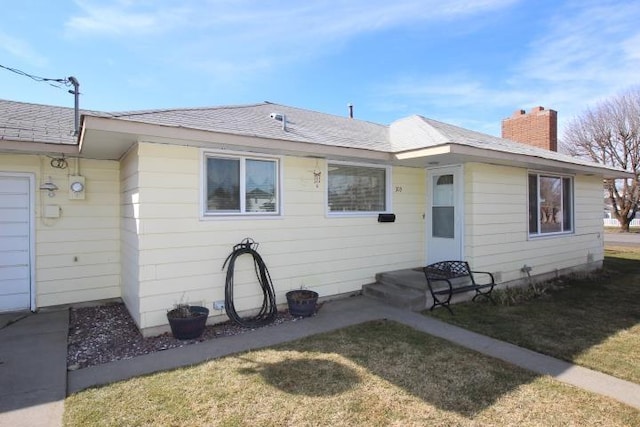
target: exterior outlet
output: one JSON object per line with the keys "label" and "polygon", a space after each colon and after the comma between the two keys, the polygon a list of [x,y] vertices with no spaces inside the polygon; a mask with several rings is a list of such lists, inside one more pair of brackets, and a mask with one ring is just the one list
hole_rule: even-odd
{"label": "exterior outlet", "polygon": [[223,311],[225,308],[225,301],[223,300],[213,301],[213,308],[216,310]]}

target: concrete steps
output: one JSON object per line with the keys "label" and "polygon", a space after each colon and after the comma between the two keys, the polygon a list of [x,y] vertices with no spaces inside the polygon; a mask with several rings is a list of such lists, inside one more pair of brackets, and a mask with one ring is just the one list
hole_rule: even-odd
{"label": "concrete steps", "polygon": [[426,296],[427,290],[426,280],[422,272],[418,269],[406,269],[375,274],[376,282],[371,284],[364,285],[362,289],[363,295],[396,307],[414,311],[421,311],[427,308],[427,300]]}

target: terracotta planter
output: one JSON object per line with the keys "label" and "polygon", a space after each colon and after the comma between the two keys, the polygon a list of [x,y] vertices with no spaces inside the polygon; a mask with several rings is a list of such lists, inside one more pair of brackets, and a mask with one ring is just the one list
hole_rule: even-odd
{"label": "terracotta planter", "polygon": [[300,290],[287,291],[286,296],[289,309],[289,313],[293,316],[302,317],[309,317],[315,313],[318,296],[318,292],[302,289]]}
{"label": "terracotta planter", "polygon": [[173,335],[176,339],[185,340],[198,338],[203,333],[206,326],[206,322],[208,317],[209,311],[206,307],[196,306],[189,306],[187,315],[184,313],[184,309],[174,309],[167,312],[167,316],[171,329]]}

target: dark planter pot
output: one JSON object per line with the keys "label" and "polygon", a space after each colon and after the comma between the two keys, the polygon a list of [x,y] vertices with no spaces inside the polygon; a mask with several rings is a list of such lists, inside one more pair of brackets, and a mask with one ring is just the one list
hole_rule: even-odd
{"label": "dark planter pot", "polygon": [[318,292],[307,290],[301,289],[303,290],[295,290],[287,292],[286,295],[290,315],[298,317],[309,317],[315,313],[316,305],[318,298]]}
{"label": "dark planter pot", "polygon": [[186,317],[179,317],[177,309],[172,310],[167,313],[167,316],[173,336],[177,339],[182,340],[186,340],[198,338],[204,331],[209,312],[209,311],[206,307],[196,306],[189,306],[190,316]]}

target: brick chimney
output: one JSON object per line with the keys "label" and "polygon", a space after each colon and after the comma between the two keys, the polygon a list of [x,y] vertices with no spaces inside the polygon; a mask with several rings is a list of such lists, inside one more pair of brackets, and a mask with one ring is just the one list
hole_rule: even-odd
{"label": "brick chimney", "polygon": [[557,151],[557,111],[553,110],[546,110],[540,106],[532,109],[528,114],[523,110],[516,110],[512,116],[502,121],[502,137],[508,139],[518,142],[536,147],[554,151]]}

